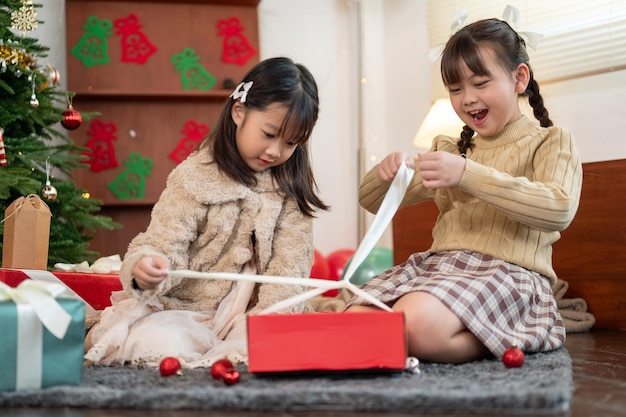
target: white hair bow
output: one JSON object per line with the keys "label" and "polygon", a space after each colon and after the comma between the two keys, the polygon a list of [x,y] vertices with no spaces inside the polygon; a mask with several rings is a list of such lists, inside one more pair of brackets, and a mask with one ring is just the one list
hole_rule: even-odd
{"label": "white hair bow", "polygon": [[[543,35],[535,32],[525,31],[518,31],[518,29],[520,18],[520,13],[518,9],[510,5],[507,5],[503,13],[502,18],[505,21],[521,36],[525,39],[527,45],[535,50],[539,42],[543,37]],[[468,16],[467,10],[461,10],[454,15],[451,25],[450,32],[450,37],[462,28]],[[435,62],[442,54],[446,44],[446,42],[434,46],[429,51],[428,55],[431,62]]]}
{"label": "white hair bow", "polygon": [[543,38],[543,34],[527,31],[518,31],[518,28],[520,20],[520,13],[518,9],[512,6],[507,5],[503,13],[502,17],[519,35],[524,37],[526,44],[534,50],[536,50],[539,41]]}
{"label": "white hair bow", "polygon": [[[464,9],[459,11],[454,15],[450,28],[450,37],[463,27],[464,23],[468,16],[468,11]],[[430,49],[428,55],[431,62],[435,62],[442,54],[444,49],[447,42],[444,42],[434,46]]]}
{"label": "white hair bow", "polygon": [[253,81],[250,81],[246,83],[243,82],[238,85],[230,96],[231,97],[235,100],[239,98],[242,103],[246,102],[247,95],[249,91],[253,84]]}

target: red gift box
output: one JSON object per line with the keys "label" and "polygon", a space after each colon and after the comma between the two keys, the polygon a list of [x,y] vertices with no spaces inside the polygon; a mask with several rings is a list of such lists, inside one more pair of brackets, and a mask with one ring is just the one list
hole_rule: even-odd
{"label": "red gift box", "polygon": [[[68,272],[55,272],[51,273],[71,289],[87,303],[96,310],[101,310],[111,305],[110,298],[112,292],[121,290],[122,286],[118,275],[112,274],[99,274]],[[0,281],[4,282],[10,286],[15,287],[21,282],[30,277],[23,270],[17,269],[8,269],[2,268],[0,271]]]}
{"label": "red gift box", "polygon": [[401,312],[375,312],[282,314],[252,315],[247,317],[249,372],[256,373],[269,373],[315,371],[399,371],[406,369],[407,351],[404,316]]}

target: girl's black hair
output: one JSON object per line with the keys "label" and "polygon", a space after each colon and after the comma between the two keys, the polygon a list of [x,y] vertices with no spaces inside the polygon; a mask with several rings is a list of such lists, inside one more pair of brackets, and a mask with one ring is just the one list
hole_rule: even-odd
{"label": "girl's black hair", "polygon": [[[319,101],[316,82],[308,69],[286,57],[277,57],[264,60],[255,65],[243,78],[241,82],[253,82],[245,101],[246,109],[262,111],[272,104],[279,103],[285,105],[288,109],[285,119],[277,134],[297,144],[295,151],[287,161],[270,169],[273,177],[281,190],[296,200],[301,211],[308,216],[313,216],[316,209],[328,210],[329,208],[317,195],[318,190],[309,159],[309,139],[318,117]],[[221,170],[234,180],[251,186],[256,184],[255,172],[247,166],[238,151],[236,143],[236,126],[231,116],[231,111],[236,100],[229,98],[219,117],[216,127],[200,146],[202,148],[211,145],[215,160]]]}
{"label": "girl's black hair", "polygon": [[[506,22],[498,19],[484,19],[465,26],[453,35],[446,44],[442,57],[441,66],[441,72],[443,83],[447,86],[460,82],[462,75],[459,63],[461,59],[473,73],[480,76],[490,76],[478,48],[487,44],[493,48],[495,55],[505,69],[512,72],[516,70],[519,64],[526,64],[530,72],[530,80],[526,90],[521,96],[527,96],[535,117],[539,121],[541,126],[546,127],[553,125],[543,101],[538,84],[534,77],[526,49],[526,44],[522,37]],[[461,133],[458,148],[462,155],[473,146],[472,139],[474,131],[466,125]]]}

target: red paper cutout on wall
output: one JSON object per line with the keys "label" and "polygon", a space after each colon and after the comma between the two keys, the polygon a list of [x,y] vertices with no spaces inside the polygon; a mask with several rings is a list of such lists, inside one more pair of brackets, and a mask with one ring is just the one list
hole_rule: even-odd
{"label": "red paper cutout on wall", "polygon": [[220,36],[224,36],[223,47],[222,61],[226,63],[233,63],[239,65],[243,65],[252,57],[257,53],[256,49],[251,45],[246,36],[241,33],[244,29],[237,17],[233,17],[227,20],[222,20],[218,21],[217,26]]}
{"label": "red paper cutout on wall", "polygon": [[190,120],[185,123],[185,127],[180,131],[185,135],[179,142],[174,150],[169,155],[170,159],[177,163],[181,162],[189,156],[194,151],[196,147],[209,132],[209,126],[207,125]]}
{"label": "red paper cutout on wall", "polygon": [[118,35],[122,35],[122,55],[121,62],[134,62],[140,64],[144,64],[151,55],[155,53],[157,49],[149,40],[144,33],[139,30],[143,27],[136,15],[131,13],[125,18],[119,18],[114,21],[114,26]]}
{"label": "red paper cutout on wall", "polygon": [[101,120],[97,119],[91,123],[88,133],[92,138],[87,142],[86,147],[92,150],[84,154],[89,156],[89,161],[87,162],[91,167],[90,169],[95,172],[99,172],[103,170],[117,167],[118,163],[116,159],[114,143],[112,141],[117,139],[116,133],[117,129],[116,125],[112,123],[103,123]]}

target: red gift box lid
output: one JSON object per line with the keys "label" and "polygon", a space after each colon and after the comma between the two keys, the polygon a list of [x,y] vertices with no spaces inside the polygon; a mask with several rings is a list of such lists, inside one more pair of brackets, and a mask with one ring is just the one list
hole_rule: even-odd
{"label": "red gift box lid", "polygon": [[[68,272],[58,272],[54,271],[53,274],[96,310],[101,310],[111,305],[110,298],[112,292],[121,290],[122,286],[118,275],[112,274],[99,274]],[[0,280],[10,286],[15,287],[25,280],[30,278],[23,270],[0,268]]]}
{"label": "red gift box lid", "polygon": [[401,312],[372,312],[282,314],[252,315],[247,317],[249,372],[255,373],[299,372],[306,371],[400,371],[406,369],[407,349],[404,316]]}

